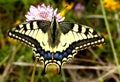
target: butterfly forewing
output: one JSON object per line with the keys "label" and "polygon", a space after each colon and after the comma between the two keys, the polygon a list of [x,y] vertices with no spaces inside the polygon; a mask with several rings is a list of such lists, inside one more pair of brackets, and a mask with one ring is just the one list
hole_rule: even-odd
{"label": "butterfly forewing", "polygon": [[35,20],[37,21],[32,21],[21,23],[23,24],[18,25],[10,30],[8,34],[9,36],[15,39],[17,39],[25,43],[31,47],[34,47],[36,42],[38,42],[37,38],[38,39],[40,40],[43,39],[44,33],[46,33],[48,29],[50,26],[50,22],[48,21],[41,21]]}
{"label": "butterfly forewing", "polygon": [[[66,38],[67,42],[67,44],[72,45],[74,48],[75,50],[75,47],[79,47],[80,50],[81,48],[81,50],[86,48],[90,48],[88,47],[99,44],[104,43],[104,39],[103,36],[102,36],[97,32],[91,28],[87,26],[78,24],[76,24],[68,22],[61,22],[60,25],[61,30]],[[68,28],[63,27],[65,26]]]}

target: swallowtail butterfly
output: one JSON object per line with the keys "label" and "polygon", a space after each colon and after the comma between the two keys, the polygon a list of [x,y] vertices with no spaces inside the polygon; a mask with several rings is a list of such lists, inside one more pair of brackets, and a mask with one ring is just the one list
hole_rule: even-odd
{"label": "swallowtail butterfly", "polygon": [[35,52],[35,57],[39,57],[40,61],[43,61],[44,63],[44,71],[46,71],[47,66],[52,63],[58,66],[59,70],[59,73],[61,70],[61,65],[66,62],[69,58],[73,58],[75,54],[76,54],[78,50],[82,50],[88,48],[92,46],[95,46],[99,44],[104,43],[104,38],[97,32],[91,28],[87,26],[74,23],[68,22],[63,22],[65,21],[59,22],[58,23],[55,17],[53,17],[52,21],[38,20],[31,21],[25,22],[11,29],[8,34],[10,37],[21,41],[28,45],[28,46],[32,47],[34,54]]}

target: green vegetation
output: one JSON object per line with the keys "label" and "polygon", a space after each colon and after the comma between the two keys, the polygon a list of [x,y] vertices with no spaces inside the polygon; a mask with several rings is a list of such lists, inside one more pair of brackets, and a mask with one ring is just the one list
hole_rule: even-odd
{"label": "green vegetation", "polygon": [[[7,34],[7,33],[12,27],[25,21],[26,20],[25,15],[29,10],[29,7],[32,5],[36,6],[39,4],[51,5],[55,9],[56,7],[61,14],[61,15],[65,16],[65,21],[69,21],[78,23],[89,26],[100,32],[105,38],[105,44],[92,48],[86,50],[80,51],[78,53],[73,60],[69,61],[65,64],[64,63],[63,68],[61,74],[53,74],[49,73],[43,76],[41,74],[43,67],[42,67],[40,62],[38,62],[39,65],[37,66],[35,74],[35,82],[110,82],[108,81],[119,82],[120,80],[120,64],[119,66],[120,60],[120,8],[120,1],[110,0],[75,0],[71,1],[67,0],[36,0],[0,0],[0,82],[30,82],[33,68],[33,63],[34,61],[32,49],[18,41],[9,38]],[[82,4],[83,9],[75,9],[78,3]],[[101,7],[101,2],[104,2],[103,7]],[[111,1],[111,4],[108,3]],[[112,3],[114,4],[116,5],[112,5]]]}

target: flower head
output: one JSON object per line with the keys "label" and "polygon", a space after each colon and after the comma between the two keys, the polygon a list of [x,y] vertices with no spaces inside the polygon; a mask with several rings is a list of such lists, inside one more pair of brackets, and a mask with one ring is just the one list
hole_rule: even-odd
{"label": "flower head", "polygon": [[104,0],[103,2],[104,6],[110,10],[114,10],[118,8],[120,8],[120,2],[115,0]]}
{"label": "flower head", "polygon": [[26,13],[28,14],[25,15],[26,19],[26,21],[35,20],[45,20],[50,21],[53,19],[51,18],[55,16],[58,22],[63,21],[65,17],[63,17],[59,14],[61,13],[57,13],[57,9],[54,10],[50,5],[46,6],[43,4],[41,5],[36,6],[38,7],[32,6],[30,6],[30,11]]}
{"label": "flower head", "polygon": [[61,12],[60,14],[63,16],[65,15],[67,11],[72,9],[74,5],[74,3],[73,2],[69,3],[65,1],[63,1],[62,4],[63,8],[64,8]]}
{"label": "flower head", "polygon": [[78,3],[74,6],[76,7],[74,8],[76,13],[76,17],[79,19],[83,17],[84,5],[80,4],[82,3]]}
{"label": "flower head", "polygon": [[75,10],[78,10],[83,11],[84,10],[84,6],[80,3],[78,3],[77,5],[76,3]]}

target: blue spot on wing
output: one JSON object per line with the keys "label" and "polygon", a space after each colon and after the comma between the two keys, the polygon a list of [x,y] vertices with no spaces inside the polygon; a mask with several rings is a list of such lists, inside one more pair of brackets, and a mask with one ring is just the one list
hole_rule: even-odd
{"label": "blue spot on wing", "polygon": [[46,53],[48,54],[48,58],[52,58],[52,54],[50,52]]}
{"label": "blue spot on wing", "polygon": [[67,52],[64,51],[63,54],[64,58],[65,57],[67,56]]}
{"label": "blue spot on wing", "polygon": [[63,56],[64,55],[60,52],[56,52],[54,55],[54,58],[57,60],[62,60]]}
{"label": "blue spot on wing", "polygon": [[44,57],[46,59],[52,59],[52,54],[49,52],[45,52]]}
{"label": "blue spot on wing", "polygon": [[59,56],[59,53],[58,52],[54,54],[54,58],[56,58],[56,60]]}
{"label": "blue spot on wing", "polygon": [[48,59],[47,52],[45,55],[44,53],[44,58],[47,59]]}
{"label": "blue spot on wing", "polygon": [[39,47],[36,49],[39,51],[41,51],[41,48]]}
{"label": "blue spot on wing", "polygon": [[43,51],[41,51],[40,54],[43,55],[46,53]]}
{"label": "blue spot on wing", "polygon": [[63,56],[64,55],[60,54],[58,59],[62,60]]}
{"label": "blue spot on wing", "polygon": [[72,50],[71,49],[67,49],[67,53],[70,54],[72,53]]}

